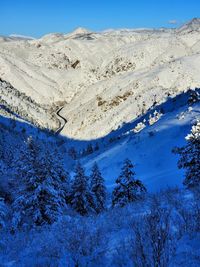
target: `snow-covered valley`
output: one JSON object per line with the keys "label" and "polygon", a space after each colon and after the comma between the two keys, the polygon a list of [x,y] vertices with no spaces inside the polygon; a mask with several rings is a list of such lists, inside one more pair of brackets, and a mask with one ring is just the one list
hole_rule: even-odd
{"label": "snow-covered valley", "polygon": [[[194,19],[178,29],[113,30],[96,33],[80,28],[69,34],[50,34],[35,40],[1,38],[0,45],[0,65],[1,113],[5,115],[5,110],[12,111],[12,115],[7,112],[7,116],[15,119],[16,115],[40,128],[58,131],[68,143],[65,150],[69,149],[74,146],[77,151],[84,149],[89,143],[94,144],[98,143],[100,149],[88,157],[83,157],[83,162],[86,167],[96,160],[102,167],[108,186],[112,186],[118,170],[118,165],[125,157],[129,157],[136,163],[136,171],[143,181],[153,190],[168,185],[181,184],[182,173],[176,168],[176,156],[171,153],[173,146],[184,143],[184,138],[194,122],[199,116],[197,103],[196,110],[190,109],[186,100],[181,104],[182,100],[178,98],[171,111],[162,114],[162,106],[166,105],[170,98],[174,99],[188,90],[200,87],[199,65],[200,45],[200,19]],[[156,111],[163,115],[153,126],[148,121],[149,117]],[[174,173],[178,179],[169,177]],[[144,124],[141,119],[141,115],[145,120]],[[58,110],[61,117],[56,114]]]}
{"label": "snow-covered valley", "polygon": [[96,32],[81,28],[67,34],[52,33],[38,39],[17,35],[8,37],[0,36],[0,236],[0,266],[23,267],[52,266],[65,267],[125,266],[152,267],[199,266],[199,244],[200,193],[199,189],[200,87],[200,19],[193,19],[179,28],[169,29],[125,29]]}
{"label": "snow-covered valley", "polygon": [[[195,19],[178,29],[170,29],[118,30],[99,32],[93,32],[80,28],[69,34],[50,34],[36,40],[9,40],[3,37],[0,41],[0,75],[1,79],[11,83],[16,89],[30,97],[39,104],[49,108],[49,114],[53,105],[66,104],[61,113],[68,121],[68,126],[63,129],[62,134],[70,138],[76,139],[89,140],[104,136],[124,123],[131,121],[147,111],[153,105],[165,102],[169,95],[174,96],[189,89],[200,87],[199,71],[200,53],[200,19]],[[54,129],[55,120],[48,122],[48,127]],[[38,112],[38,122],[44,121]]]}

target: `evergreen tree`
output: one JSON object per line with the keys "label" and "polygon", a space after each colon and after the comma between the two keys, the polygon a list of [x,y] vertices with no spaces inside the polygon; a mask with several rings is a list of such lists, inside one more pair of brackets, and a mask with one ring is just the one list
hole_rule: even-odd
{"label": "evergreen tree", "polygon": [[72,147],[68,150],[68,154],[72,159],[76,160],[78,156],[78,154],[75,148],[73,147]]}
{"label": "evergreen tree", "polygon": [[71,181],[69,173],[65,170],[62,156],[57,148],[51,148],[51,150],[53,151],[49,152],[49,156],[51,156],[51,160],[49,161],[52,165],[51,164],[52,175],[57,177],[60,182],[58,183],[64,192],[64,196],[66,200],[66,203],[69,204],[71,191]]}
{"label": "evergreen tree", "polygon": [[5,144],[4,141],[4,136],[2,131],[1,130],[0,128],[0,160],[3,160],[4,158],[4,148],[3,144]]}
{"label": "evergreen tree", "polygon": [[0,197],[0,229],[4,227],[5,226],[5,222],[7,211],[7,209],[3,198]]}
{"label": "evergreen tree", "polygon": [[115,206],[123,206],[127,204],[128,203],[141,199],[144,195],[146,191],[146,189],[140,180],[135,179],[135,173],[133,170],[133,165],[129,159],[125,159],[121,172],[120,176],[117,178],[116,183],[117,184],[113,191],[112,198],[112,205]]}
{"label": "evergreen tree", "polygon": [[[6,165],[10,167],[13,160],[13,152],[11,148],[11,147],[8,146],[6,139],[6,132],[2,132],[4,131],[1,129],[0,130],[0,159],[6,163]],[[17,147],[17,144],[16,145]]]}
{"label": "evergreen tree", "polygon": [[81,214],[82,215],[86,215],[90,212],[93,211],[93,205],[94,207],[93,199],[92,195],[89,190],[88,180],[85,174],[84,168],[81,166],[80,162],[76,165],[75,174],[74,180],[72,186],[72,196],[71,194],[72,199],[71,203],[74,210]]}
{"label": "evergreen tree", "polygon": [[[11,190],[10,183],[12,175],[11,173],[12,167],[13,157],[13,153],[12,148],[9,144],[8,140],[6,140],[6,134],[7,134],[3,129],[0,129],[0,198],[2,197],[6,203],[11,201],[11,196],[10,194]],[[1,128],[1,124],[0,127]]]}
{"label": "evergreen tree", "polygon": [[28,139],[28,149],[21,152],[21,157],[20,164],[17,169],[19,178],[21,183],[18,190],[16,198],[13,205],[14,211],[13,222],[13,226],[15,227],[23,225],[42,225],[46,223],[50,224],[56,221],[62,212],[65,205],[64,191],[61,186],[60,178],[54,169],[54,164],[51,157],[53,157],[47,149],[41,151],[35,142],[34,143],[32,139]]}
{"label": "evergreen tree", "polygon": [[98,167],[97,163],[95,163],[92,168],[92,173],[90,178],[91,180],[91,191],[94,196],[94,207],[96,212],[99,213],[105,209],[106,195],[106,191],[105,182]]}
{"label": "evergreen tree", "polygon": [[10,195],[9,189],[10,190],[9,186],[9,182],[10,174],[8,170],[9,170],[5,164],[3,160],[0,159],[0,199],[3,198],[5,202],[6,201],[10,201],[11,200]]}
{"label": "evergreen tree", "polygon": [[96,151],[99,150],[99,144],[97,143],[96,142],[94,150]]}
{"label": "evergreen tree", "polygon": [[88,144],[86,152],[87,154],[88,155],[93,153],[93,148],[92,144]]}
{"label": "evergreen tree", "polygon": [[200,185],[200,121],[198,121],[197,124],[192,127],[191,133],[187,136],[186,135],[187,144],[183,147],[174,149],[173,152],[180,155],[180,158],[178,162],[178,167],[186,170],[185,177],[183,184],[188,188],[192,188]]}

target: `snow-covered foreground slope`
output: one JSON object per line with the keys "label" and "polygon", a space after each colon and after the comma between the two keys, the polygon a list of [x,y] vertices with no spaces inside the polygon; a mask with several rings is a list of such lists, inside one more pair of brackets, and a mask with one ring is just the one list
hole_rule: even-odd
{"label": "snow-covered foreground slope", "polygon": [[[168,95],[175,95],[189,88],[200,87],[199,69],[200,65],[200,19],[195,19],[178,29],[113,30],[95,33],[81,28],[69,34],[50,34],[36,40],[20,40],[2,37],[0,39],[0,77],[4,80],[11,83],[15,88],[29,96],[49,112],[48,117],[52,115],[52,105],[64,106],[61,115],[67,119],[67,125],[62,129],[62,134],[70,138],[85,140],[89,140],[101,137],[116,129],[125,122],[129,122],[148,110],[153,104],[165,102]],[[48,128],[55,129],[55,121],[52,119],[52,125],[48,122]],[[41,116],[39,112],[37,121],[41,121]]]}
{"label": "snow-covered foreground slope", "polygon": [[[199,211],[199,201],[197,202],[192,194],[182,190],[168,190],[147,199],[145,202],[133,203],[123,208],[111,209],[98,216],[89,216],[84,217],[73,214],[61,217],[60,220],[52,225],[45,225],[39,228],[35,227],[30,231],[17,231],[14,235],[5,228],[1,233],[1,240],[0,261],[2,266],[18,267],[53,266],[66,266],[73,267],[77,265],[85,267],[87,266],[96,267],[103,266],[107,267],[148,266],[156,266],[159,259],[164,264],[161,266],[174,267],[180,266],[187,267],[198,267],[200,264],[199,253],[199,246],[200,238],[198,217],[196,216]],[[198,208],[196,213],[194,206]]]}

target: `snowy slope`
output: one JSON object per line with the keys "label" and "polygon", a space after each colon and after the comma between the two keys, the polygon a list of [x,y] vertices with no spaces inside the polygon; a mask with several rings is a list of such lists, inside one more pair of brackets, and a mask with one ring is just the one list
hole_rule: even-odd
{"label": "snowy slope", "polygon": [[[156,102],[160,103],[164,102],[169,94],[175,95],[189,88],[200,87],[199,69],[200,65],[200,37],[199,33],[200,25],[199,19],[195,19],[178,29],[132,29],[110,30],[102,32],[92,32],[86,29],[80,28],[69,34],[49,34],[35,40],[16,40],[0,37],[0,77],[4,80],[11,83],[16,89],[30,97],[49,112],[48,117],[52,115],[52,106],[64,106],[61,115],[67,119],[67,124],[62,131],[63,135],[70,138],[85,140],[89,140],[104,136],[124,123],[128,122],[145,112]],[[55,121],[52,119],[52,125],[47,124],[50,129],[55,128]],[[41,114],[38,114],[38,121],[41,121]]]}
{"label": "snowy slope", "polygon": [[[135,166],[136,176],[143,181],[149,191],[154,192],[167,187],[168,186],[181,186],[185,173],[177,168],[177,163],[178,157],[172,153],[172,149],[177,146],[181,146],[185,144],[185,137],[190,131],[192,126],[200,117],[200,104],[199,102],[191,106],[184,102],[184,97],[180,96],[174,103],[174,106],[168,103],[164,106],[167,111],[156,121],[151,125],[147,119],[149,115],[154,113],[153,110],[149,112],[144,123],[145,127],[137,133],[133,131],[134,129],[122,132],[121,130],[120,139],[118,138],[110,144],[92,156],[88,158],[83,159],[83,163],[89,173],[89,171],[94,162],[98,163],[106,180],[109,190],[113,188],[115,181],[119,174],[124,159],[129,158],[134,162]],[[145,117],[140,118],[137,122],[143,122]]]}

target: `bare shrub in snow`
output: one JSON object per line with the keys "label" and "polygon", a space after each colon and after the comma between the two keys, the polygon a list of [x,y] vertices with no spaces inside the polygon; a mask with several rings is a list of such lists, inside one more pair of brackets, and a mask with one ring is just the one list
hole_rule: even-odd
{"label": "bare shrub in snow", "polygon": [[170,226],[170,217],[171,211],[166,207],[161,207],[159,198],[154,198],[151,207],[150,212],[146,215],[144,215],[142,219],[140,217],[140,221],[136,221],[133,226],[133,229],[135,238],[133,246],[133,253],[136,265],[137,266],[155,266],[159,267],[164,266],[168,266],[169,261],[173,254],[175,245],[175,240],[172,233]]}

